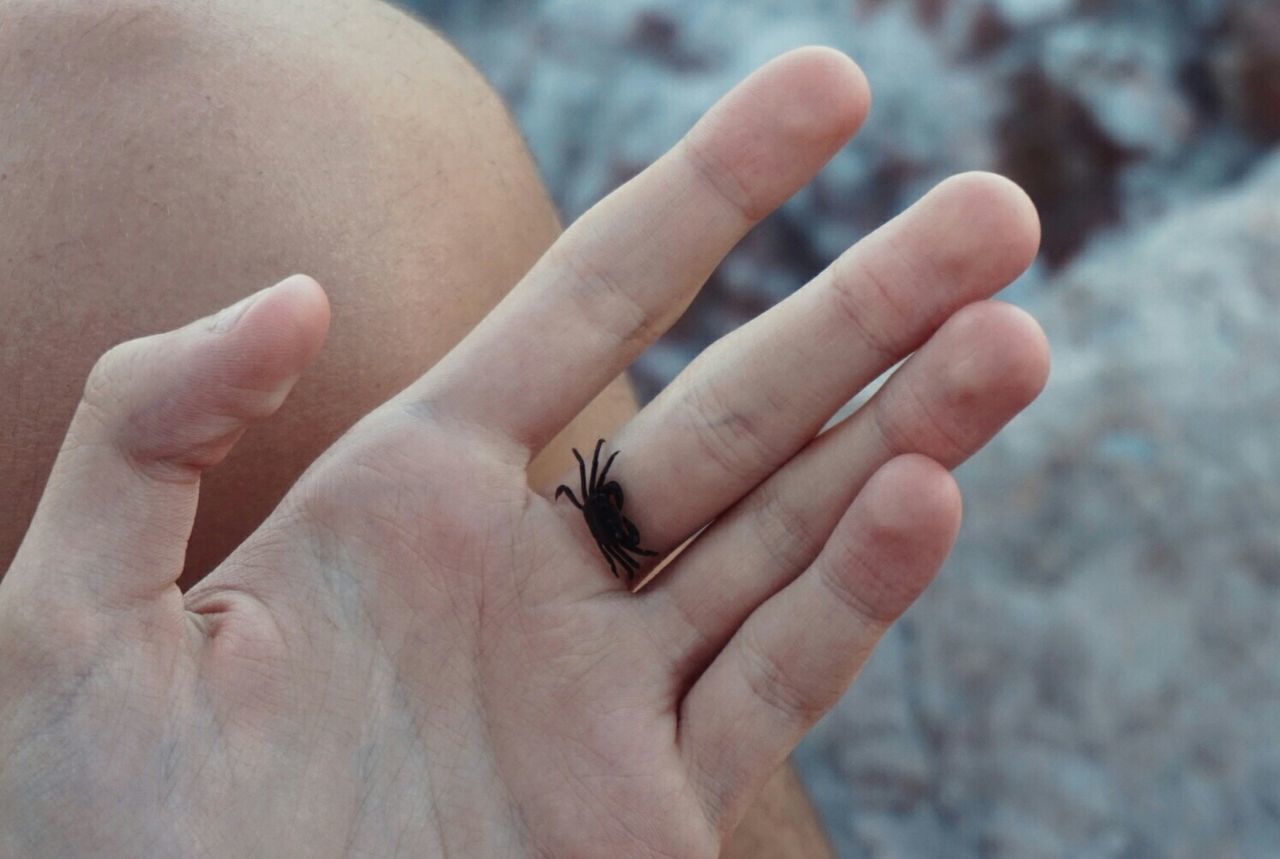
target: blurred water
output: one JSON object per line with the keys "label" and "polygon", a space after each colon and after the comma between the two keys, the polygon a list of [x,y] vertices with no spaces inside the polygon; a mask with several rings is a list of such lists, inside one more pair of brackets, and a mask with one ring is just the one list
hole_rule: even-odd
{"label": "blurred water", "polygon": [[454,40],[507,97],[561,209],[569,219],[662,153],[721,93],[763,61],[792,46],[821,42],[847,51],[863,65],[875,92],[874,112],[858,139],[736,251],[671,335],[644,356],[637,377],[644,393],[655,392],[699,350],[799,286],[835,255],[951,172],[982,167],[1007,173],[1030,189],[1045,222],[1044,254],[1033,270],[1005,293],[1040,317],[1055,346],[1055,372],[1044,398],[959,474],[969,511],[960,545],[939,582],[885,642],[854,689],[797,754],[842,856],[1280,857],[1280,183],[1280,3],[1270,0],[841,0],[424,2],[419,9]]}

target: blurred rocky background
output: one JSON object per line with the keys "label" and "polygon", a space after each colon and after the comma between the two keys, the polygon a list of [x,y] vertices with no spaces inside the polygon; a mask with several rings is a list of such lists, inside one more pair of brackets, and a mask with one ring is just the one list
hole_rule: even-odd
{"label": "blurred rocky background", "polygon": [[507,97],[567,221],[655,158],[721,94],[763,61],[793,46],[817,42],[843,49],[861,63],[875,90],[872,114],[861,135],[814,182],[742,243],[672,334],[645,355],[636,379],[644,396],[652,395],[699,350],[798,287],[837,254],[951,172],[982,167],[1007,174],[1030,190],[1044,219],[1044,251],[1035,268],[1003,295],[1038,316],[1054,344],[1054,373],[1043,399],[959,474],[967,499],[967,525],[943,577],[884,643],[852,693],[802,746],[797,758],[842,857],[1280,857],[1280,68],[1280,0],[450,0],[419,0],[416,8],[459,45]]}

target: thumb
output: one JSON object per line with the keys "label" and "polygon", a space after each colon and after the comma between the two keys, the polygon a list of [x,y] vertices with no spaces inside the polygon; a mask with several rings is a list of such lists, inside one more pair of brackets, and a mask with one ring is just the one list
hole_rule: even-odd
{"label": "thumb", "polygon": [[125,606],[160,596],[180,575],[196,508],[201,473],[222,460],[251,423],[277,411],[302,371],[312,362],[324,339],[330,317],[323,289],[311,279],[297,274],[214,315],[171,332],[130,341],[110,349],[94,366],[29,530],[5,581],[17,578],[19,587],[52,588],[64,598],[78,593],[99,606]]}

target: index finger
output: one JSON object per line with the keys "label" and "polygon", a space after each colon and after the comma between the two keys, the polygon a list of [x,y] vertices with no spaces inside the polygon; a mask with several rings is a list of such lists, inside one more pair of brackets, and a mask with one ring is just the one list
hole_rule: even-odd
{"label": "index finger", "polygon": [[750,228],[807,182],[856,130],[866,115],[870,94],[859,67],[840,52],[823,48],[806,48],[790,52],[762,67],[726,95],[664,156],[579,218],[496,308],[429,373],[403,393],[410,403],[504,435],[534,454],[673,323],[724,256]]}

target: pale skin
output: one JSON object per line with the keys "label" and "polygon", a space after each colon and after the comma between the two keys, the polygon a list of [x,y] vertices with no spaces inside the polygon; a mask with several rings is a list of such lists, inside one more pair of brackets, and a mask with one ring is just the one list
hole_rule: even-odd
{"label": "pale skin", "polygon": [[[1040,390],[1048,353],[1036,323],[1014,308],[984,300],[1028,264],[1037,240],[1034,212],[1018,189],[995,177],[969,174],[946,182],[905,215],[855,247],[788,301],[711,347],[659,398],[612,435],[616,471],[646,545],[669,552],[709,520],[716,522],[639,595],[611,579],[576,509],[530,487],[530,461],[677,315],[737,238],[805,182],[854,131],[866,110],[866,83],[846,57],[811,49],[775,60],[732,92],[664,158],[575,223],[492,313],[434,367],[368,416],[323,456],[252,536],[187,595],[177,588],[203,470],[217,463],[251,422],[268,418],[321,347],[330,315],[324,291],[308,277],[292,277],[260,296],[230,325],[204,321],[115,349],[94,370],[35,518],[0,592],[0,844],[22,855],[101,852],[152,855],[713,855],[804,731],[840,696],[882,633],[937,572],[959,525],[959,496],[947,470],[977,449]],[[847,398],[901,357],[920,350],[862,412],[814,441],[814,434]]]}
{"label": "pale skin", "polygon": [[[0,209],[17,214],[0,233],[0,391],[0,487],[0,579],[25,535],[90,368],[107,347],[211,313],[293,268],[319,276],[331,301],[332,324],[324,349],[278,411],[242,439],[223,462],[202,476],[200,501],[180,584],[185,591],[218,564],[265,519],[305,468],[355,421],[437,361],[504,295],[562,230],[517,129],[496,94],[445,40],[380,0],[209,0],[198,5],[172,0],[0,0],[0,51],[7,59],[0,81]],[[830,854],[818,822],[790,766],[777,771],[735,832],[724,857],[814,858]],[[609,435],[637,411],[626,380],[619,376],[529,468],[536,486],[558,479],[566,447]]]}

